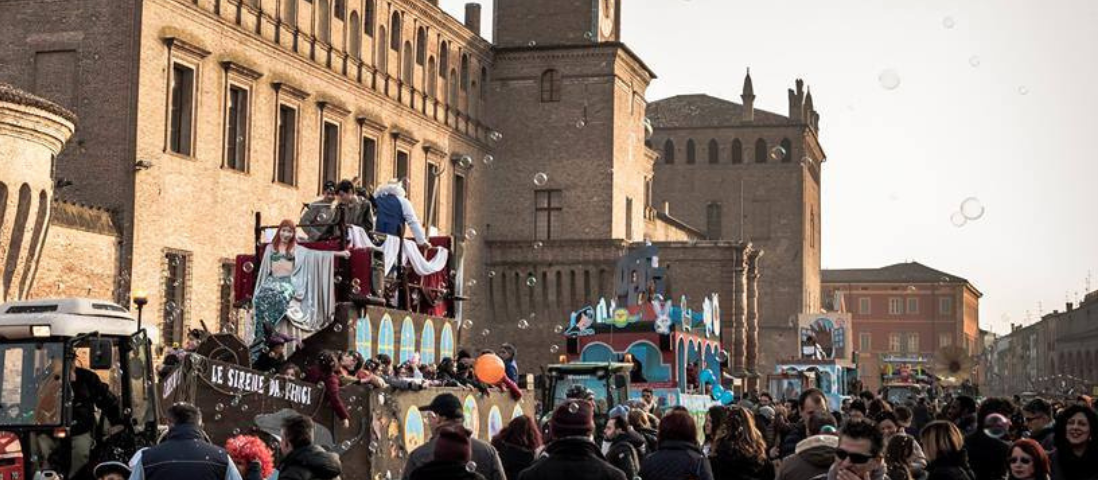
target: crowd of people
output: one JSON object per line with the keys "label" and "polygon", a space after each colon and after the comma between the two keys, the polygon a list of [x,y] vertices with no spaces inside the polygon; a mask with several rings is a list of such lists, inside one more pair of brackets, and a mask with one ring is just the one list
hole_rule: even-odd
{"label": "crowd of people", "polygon": [[[557,480],[1098,480],[1098,445],[1091,432],[1098,418],[1088,396],[1068,402],[998,398],[975,399],[962,395],[942,403],[921,399],[896,406],[867,392],[832,411],[823,392],[811,388],[792,401],[778,405],[767,392],[742,399],[735,405],[709,407],[699,428],[690,411],[678,405],[660,412],[649,389],[643,399],[612,407],[602,428],[597,427],[594,394],[586,389],[574,389],[540,427],[530,416],[517,416],[488,441],[479,440],[463,427],[464,411],[459,397],[443,392],[423,407],[432,437],[408,455],[401,480]],[[321,480],[338,478],[342,470],[338,456],[313,443],[313,423],[307,416],[293,415],[284,420],[279,438],[280,462],[264,441],[249,435],[232,436],[223,448],[211,444],[202,429],[202,414],[194,405],[177,404],[168,409],[169,431],[158,445],[138,452],[129,463],[106,462],[94,470],[99,480]],[[335,382],[353,381],[386,383],[393,378],[386,367],[364,367],[372,362],[350,353],[339,357],[327,354],[329,363],[316,369],[338,377]]]}

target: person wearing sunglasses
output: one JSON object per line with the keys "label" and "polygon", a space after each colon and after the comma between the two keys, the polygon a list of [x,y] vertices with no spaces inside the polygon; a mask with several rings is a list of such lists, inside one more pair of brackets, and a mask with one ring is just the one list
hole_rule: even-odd
{"label": "person wearing sunglasses", "polygon": [[964,447],[964,437],[960,429],[952,423],[947,421],[933,421],[925,427],[921,434],[923,448],[929,462],[927,467],[928,479],[935,480],[973,480],[977,478],[970,467]]}
{"label": "person wearing sunglasses", "polygon": [[1008,460],[1009,480],[1050,480],[1050,462],[1042,446],[1036,441],[1032,439],[1021,439],[1013,443]]}
{"label": "person wearing sunglasses", "polygon": [[815,477],[811,480],[882,480],[886,478],[886,472],[882,457],[884,445],[884,439],[882,433],[870,420],[848,420],[842,427],[839,433],[839,441],[835,452],[834,461],[827,473]]}

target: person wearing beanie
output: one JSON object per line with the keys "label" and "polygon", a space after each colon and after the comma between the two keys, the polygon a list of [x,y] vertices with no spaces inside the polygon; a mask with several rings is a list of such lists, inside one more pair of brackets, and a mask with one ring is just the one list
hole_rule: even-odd
{"label": "person wearing beanie", "polygon": [[626,474],[607,461],[594,441],[595,426],[592,403],[586,401],[573,399],[564,402],[555,409],[549,421],[549,442],[545,450],[546,455],[520,474],[517,480],[630,480]]}
{"label": "person wearing beanie", "polygon": [[434,458],[429,462],[415,469],[410,475],[410,480],[485,480],[485,477],[476,471],[476,465],[471,463],[472,455],[472,444],[467,431],[463,428],[451,425],[440,428],[435,437]]}
{"label": "person wearing beanie", "polygon": [[443,393],[434,398],[429,405],[419,407],[419,410],[426,413],[432,437],[428,442],[412,451],[409,455],[402,476],[402,480],[411,480],[415,472],[434,461],[439,452],[435,445],[442,441],[443,460],[453,460],[454,441],[461,443],[452,433],[442,438],[443,431],[456,429],[465,433],[466,440],[469,444],[471,461],[463,462],[474,466],[475,472],[484,480],[506,480],[503,466],[497,451],[491,444],[471,437],[463,427],[464,412],[461,400],[455,394]]}

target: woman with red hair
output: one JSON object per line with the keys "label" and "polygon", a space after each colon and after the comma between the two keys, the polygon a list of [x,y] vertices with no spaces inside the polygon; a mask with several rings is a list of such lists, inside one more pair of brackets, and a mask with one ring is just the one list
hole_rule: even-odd
{"label": "woman with red hair", "polygon": [[504,468],[506,479],[517,479],[521,471],[532,465],[542,446],[542,439],[539,431],[533,419],[525,415],[521,415],[512,419],[508,425],[501,429],[491,441],[492,446],[497,450]]}
{"label": "woman with red hair", "polygon": [[239,435],[230,438],[226,443],[226,450],[241,474],[244,480],[262,480],[270,477],[274,470],[273,456],[272,452],[264,442],[257,437],[248,435]]}
{"label": "woman with red hair", "polygon": [[1008,459],[1009,475],[1010,480],[1049,480],[1051,467],[1049,459],[1046,453],[1039,443],[1032,439],[1026,438],[1018,440],[1012,445]]}
{"label": "woman with red hair", "polygon": [[[275,330],[303,339],[310,333],[325,327],[330,314],[335,308],[333,257],[338,256],[346,259],[351,253],[312,250],[296,244],[297,227],[293,221],[288,219],[281,222],[271,243],[265,248],[257,276],[256,286],[253,297],[254,315],[256,323],[253,347],[253,361],[257,358],[266,337]],[[285,318],[286,324],[279,323]]]}

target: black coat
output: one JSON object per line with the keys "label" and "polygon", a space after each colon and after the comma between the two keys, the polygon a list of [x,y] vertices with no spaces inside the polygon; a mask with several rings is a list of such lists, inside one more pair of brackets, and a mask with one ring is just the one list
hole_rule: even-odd
{"label": "black coat", "polygon": [[596,444],[586,437],[565,437],[550,443],[546,448],[546,455],[520,474],[517,480],[633,480],[626,477],[624,473],[606,461]]}
{"label": "black coat", "polygon": [[435,461],[431,461],[414,470],[410,476],[410,480],[485,480],[485,478],[474,470],[469,472],[465,464],[455,462]]}
{"label": "black coat", "polygon": [[716,451],[716,455],[711,454],[709,460],[716,480],[772,480],[775,476],[775,470],[772,462],[766,459],[749,458],[732,449],[728,446],[719,445]]}
{"label": "black coat", "polygon": [[658,447],[658,439],[657,441],[658,434],[657,430],[649,428],[640,428],[635,431],[644,438],[646,451],[642,456],[646,456],[650,455],[656,451]]}
{"label": "black coat", "polygon": [[679,441],[666,441],[659,445],[658,449],[643,461],[638,475],[644,480],[713,480],[713,475],[709,461],[703,454],[699,446],[694,443]]}
{"label": "black coat", "polygon": [[1092,454],[1088,452],[1081,458],[1076,456],[1067,447],[1059,448],[1050,455],[1051,475],[1051,480],[1094,480],[1098,479],[1098,454]]}
{"label": "black coat", "polygon": [[341,463],[338,457],[334,454],[327,452],[317,445],[308,445],[310,446],[295,449],[283,459],[279,466],[279,480],[325,480],[337,478],[341,475]]}
{"label": "black coat", "polygon": [[76,381],[71,383],[73,395],[72,406],[72,425],[70,435],[75,436],[93,431],[96,422],[95,409],[98,408],[114,426],[123,424],[121,419],[118,399],[93,371],[82,368],[76,368],[75,373]]}
{"label": "black coat", "polygon": [[[976,476],[971,469],[965,451],[952,454],[947,454],[936,459],[928,464],[927,469],[928,475],[927,480],[975,480]],[[1000,463],[1006,463],[1001,460]]]}
{"label": "black coat", "polygon": [[975,475],[975,480],[1003,480],[1007,475],[1008,470],[1007,459],[1010,453],[1010,444],[1002,440],[988,436],[981,429],[965,437],[965,450],[971,462],[972,471]]}
{"label": "black coat", "polygon": [[609,463],[623,472],[628,479],[633,479],[636,475],[640,468],[640,462],[641,456],[636,447],[636,443],[639,439],[642,449],[644,445],[643,438],[639,438],[639,436],[632,432],[626,432],[620,434],[611,441],[611,444],[606,454],[606,458]]}
{"label": "black coat", "polygon": [[200,428],[192,424],[180,424],[171,427],[166,436],[158,445],[139,452],[140,460],[135,467],[142,469],[142,478],[146,480],[224,480],[228,478],[228,471],[231,461],[225,450],[209,443]]}
{"label": "black coat", "polygon": [[792,426],[790,430],[782,439],[779,450],[779,458],[784,458],[794,454],[798,443],[806,438],[806,424],[802,421],[798,421]]}
{"label": "black coat", "polygon": [[504,442],[500,442],[496,449],[500,458],[507,479],[517,479],[519,474],[534,463],[535,459],[535,453],[523,447]]}

